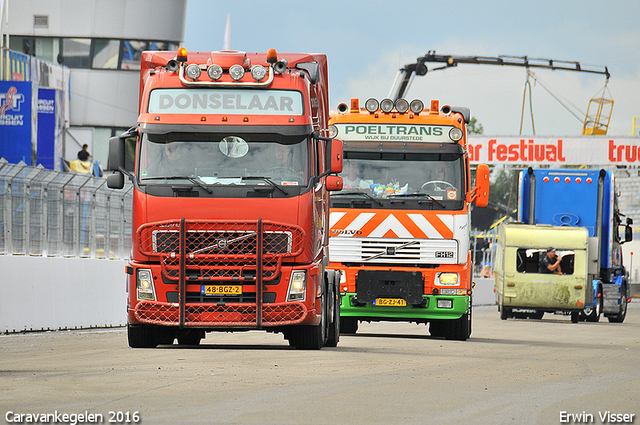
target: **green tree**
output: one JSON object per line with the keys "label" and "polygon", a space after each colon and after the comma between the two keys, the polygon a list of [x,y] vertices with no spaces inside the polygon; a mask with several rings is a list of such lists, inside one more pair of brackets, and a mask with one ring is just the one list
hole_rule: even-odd
{"label": "green tree", "polygon": [[482,124],[478,123],[476,118],[472,117],[467,125],[467,130],[469,134],[475,134],[479,135],[483,134],[484,130]]}

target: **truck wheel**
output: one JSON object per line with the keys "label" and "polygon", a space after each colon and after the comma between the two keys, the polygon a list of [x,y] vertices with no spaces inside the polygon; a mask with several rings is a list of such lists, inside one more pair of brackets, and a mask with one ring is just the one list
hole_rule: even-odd
{"label": "truck wheel", "polygon": [[341,317],[340,326],[340,333],[343,334],[356,334],[356,333],[358,329],[358,321],[356,318],[350,317]]}
{"label": "truck wheel", "polygon": [[305,325],[293,326],[285,333],[285,337],[289,340],[289,344],[297,349],[306,350],[320,350],[324,344],[326,336],[326,295],[324,292],[321,298],[321,322],[317,325]]}
{"label": "truck wheel", "polygon": [[146,325],[135,325],[127,324],[128,343],[131,348],[154,348],[158,346],[158,341],[156,329],[150,326]]}
{"label": "truck wheel", "polygon": [[503,320],[507,320],[510,316],[511,318],[511,310],[510,308],[506,308],[503,306],[500,311],[500,319]]}
{"label": "truck wheel", "polygon": [[540,311],[536,310],[535,313],[529,315],[528,317],[531,319],[537,320],[541,320],[542,319],[544,315],[544,311]]}
{"label": "truck wheel", "polygon": [[196,346],[200,344],[202,337],[201,331],[195,330],[189,330],[185,332],[178,335],[177,339],[179,345],[183,346],[187,345]]}
{"label": "truck wheel", "polygon": [[619,313],[615,315],[609,316],[608,317],[609,322],[614,323],[623,323],[626,317],[627,309],[627,293],[626,289],[623,289]]}
{"label": "truck wheel", "polygon": [[336,293],[336,287],[332,284],[330,294],[328,305],[329,309],[327,317],[331,319],[328,328],[328,337],[325,346],[330,347],[337,347],[339,342],[340,330],[340,312],[341,298],[339,293]]}
{"label": "truck wheel", "polygon": [[574,323],[578,323],[580,319],[580,312],[571,312],[571,322]]}
{"label": "truck wheel", "polygon": [[444,335],[445,339],[450,340],[454,340],[465,341],[469,338],[471,331],[471,316],[470,312],[469,312],[462,315],[459,319],[451,320],[447,320],[443,321],[444,329]]}
{"label": "truck wheel", "polygon": [[432,337],[442,337],[446,334],[445,333],[444,321],[440,320],[433,320],[429,322],[429,332]]}
{"label": "truck wheel", "polygon": [[602,308],[602,297],[597,297],[594,307],[589,307],[584,309],[585,320],[589,322],[599,322],[601,314]]}

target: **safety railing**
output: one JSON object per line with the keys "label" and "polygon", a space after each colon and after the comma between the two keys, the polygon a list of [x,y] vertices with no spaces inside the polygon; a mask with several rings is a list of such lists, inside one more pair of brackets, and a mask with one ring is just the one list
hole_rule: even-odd
{"label": "safety railing", "polygon": [[23,163],[11,164],[0,158],[0,254],[11,255],[53,256],[124,259],[129,257],[131,242],[132,186],[129,182],[123,190],[112,190],[106,187],[106,179],[83,174],[47,170],[41,166],[31,168]]}

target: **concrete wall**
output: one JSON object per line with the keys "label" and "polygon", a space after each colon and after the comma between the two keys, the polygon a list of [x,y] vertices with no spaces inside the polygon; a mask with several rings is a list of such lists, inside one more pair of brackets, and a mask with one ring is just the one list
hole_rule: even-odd
{"label": "concrete wall", "polygon": [[0,332],[4,333],[11,332],[121,326],[126,325],[126,301],[125,270],[126,260],[114,260],[50,257],[10,256],[0,256]]}
{"label": "concrete wall", "polygon": [[474,278],[473,281],[475,283],[475,287],[473,289],[473,305],[478,306],[495,305],[496,303],[494,290],[494,283],[493,279],[485,278]]}

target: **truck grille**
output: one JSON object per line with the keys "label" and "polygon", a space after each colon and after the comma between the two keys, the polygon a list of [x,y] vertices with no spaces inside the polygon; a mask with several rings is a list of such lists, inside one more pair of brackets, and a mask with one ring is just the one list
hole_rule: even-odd
{"label": "truck grille", "polygon": [[[197,221],[185,220],[185,247],[180,246],[180,222],[170,221],[151,223],[141,226],[137,233],[139,240],[139,249],[142,254],[152,257],[160,257],[163,275],[167,279],[176,281],[179,277],[181,259],[184,253],[185,263],[185,271],[190,280],[207,280],[211,279],[224,280],[252,280],[256,278],[259,259],[262,263],[262,280],[272,280],[278,277],[283,258],[298,256],[303,251],[304,232],[300,227],[265,221]],[[258,239],[262,240],[262,251],[258,253]]]}
{"label": "truck grille", "polygon": [[330,261],[348,263],[348,262],[373,264],[378,263],[421,264],[456,264],[458,260],[458,242],[453,239],[416,239],[380,238],[330,237],[329,244]]}

